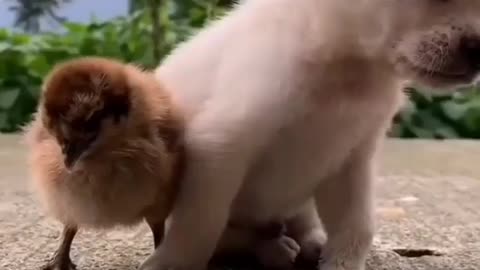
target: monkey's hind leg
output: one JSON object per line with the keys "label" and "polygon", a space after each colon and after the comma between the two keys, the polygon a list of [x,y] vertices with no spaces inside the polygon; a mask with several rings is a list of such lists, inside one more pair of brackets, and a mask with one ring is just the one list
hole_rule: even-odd
{"label": "monkey's hind leg", "polygon": [[41,267],[41,270],[75,270],[77,266],[71,262],[70,255],[71,245],[76,234],[78,229],[74,226],[64,226],[60,242],[60,244],[55,253],[49,262],[45,265]]}

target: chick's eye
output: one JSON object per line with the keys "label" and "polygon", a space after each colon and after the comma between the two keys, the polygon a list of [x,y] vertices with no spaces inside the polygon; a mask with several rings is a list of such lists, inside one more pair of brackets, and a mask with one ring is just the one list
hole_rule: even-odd
{"label": "chick's eye", "polygon": [[97,139],[98,135],[98,133],[96,132],[94,133],[87,134],[89,135],[86,138],[86,140],[88,143],[89,144],[93,142]]}
{"label": "chick's eye", "polygon": [[102,119],[102,115],[100,112],[96,112],[88,119],[83,123],[83,129],[88,132],[97,133],[100,128],[101,123]]}
{"label": "chick's eye", "polygon": [[88,132],[97,132],[100,126],[100,122],[99,121],[95,121],[95,119],[90,119],[84,123],[83,129]]}

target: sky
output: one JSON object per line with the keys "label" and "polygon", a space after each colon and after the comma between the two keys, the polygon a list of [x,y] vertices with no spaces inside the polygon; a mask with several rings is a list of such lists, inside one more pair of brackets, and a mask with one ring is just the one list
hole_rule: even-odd
{"label": "sky", "polygon": [[[128,0],[73,0],[73,3],[66,5],[56,13],[67,18],[71,21],[76,22],[89,22],[93,15],[94,16],[99,19],[106,20],[115,16],[127,14],[128,6]],[[0,28],[11,28],[14,20],[14,14],[7,9],[11,4],[13,0],[0,0]]]}

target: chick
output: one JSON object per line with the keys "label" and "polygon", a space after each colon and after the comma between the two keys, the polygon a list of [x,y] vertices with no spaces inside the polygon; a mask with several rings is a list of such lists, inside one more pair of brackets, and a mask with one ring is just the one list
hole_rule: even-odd
{"label": "chick", "polygon": [[38,109],[32,121],[26,128],[24,134],[29,152],[28,157],[33,184],[48,212],[64,225],[60,246],[51,260],[43,269],[48,270],[67,270],[76,269],[69,256],[72,242],[79,228],[111,228],[118,225],[133,225],[145,219],[153,232],[154,246],[158,246],[163,236],[164,222],[170,211],[175,197],[183,159],[181,137],[183,126],[183,118],[166,91],[151,72],[144,71],[135,66],[104,58],[87,57],[68,61],[55,67],[44,83]]}

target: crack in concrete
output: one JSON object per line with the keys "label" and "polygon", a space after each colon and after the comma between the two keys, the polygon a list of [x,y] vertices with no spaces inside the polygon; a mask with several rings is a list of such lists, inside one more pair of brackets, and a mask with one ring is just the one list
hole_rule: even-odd
{"label": "crack in concrete", "polygon": [[402,257],[413,258],[415,258],[427,256],[441,256],[445,255],[441,253],[433,250],[427,249],[393,249],[393,251]]}

